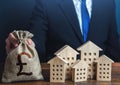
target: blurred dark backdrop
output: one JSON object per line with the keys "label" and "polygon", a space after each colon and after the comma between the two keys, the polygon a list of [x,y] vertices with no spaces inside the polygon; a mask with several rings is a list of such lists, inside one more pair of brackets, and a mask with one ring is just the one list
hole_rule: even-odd
{"label": "blurred dark backdrop", "polygon": [[[10,32],[14,30],[15,28],[16,30],[19,29],[17,30],[21,29],[28,28],[28,23],[30,19],[30,18],[32,15],[32,11],[35,5],[36,0],[0,0],[0,62],[3,62],[6,56],[5,49],[5,40],[9,33]],[[120,0],[116,0],[116,7],[117,7],[116,11],[117,15],[116,13],[117,16],[116,16],[118,28],[118,32],[120,36],[120,10],[119,12],[120,6]]]}
{"label": "blurred dark backdrop", "polygon": [[119,37],[120,35],[120,0],[115,0],[116,2],[116,17],[118,29]]}

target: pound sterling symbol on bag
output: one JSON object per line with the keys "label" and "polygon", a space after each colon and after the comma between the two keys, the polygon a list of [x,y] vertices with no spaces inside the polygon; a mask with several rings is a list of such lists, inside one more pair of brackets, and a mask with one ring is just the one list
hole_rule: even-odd
{"label": "pound sterling symbol on bag", "polygon": [[32,72],[26,73],[28,72],[22,72],[24,64],[25,65],[27,65],[27,63],[23,63],[21,59],[22,55],[26,55],[29,59],[30,58],[32,57],[27,53],[24,52],[20,53],[17,57],[18,61],[19,62],[15,64],[21,67],[20,68],[20,69],[18,73],[17,72],[17,76],[24,75],[32,75]]}

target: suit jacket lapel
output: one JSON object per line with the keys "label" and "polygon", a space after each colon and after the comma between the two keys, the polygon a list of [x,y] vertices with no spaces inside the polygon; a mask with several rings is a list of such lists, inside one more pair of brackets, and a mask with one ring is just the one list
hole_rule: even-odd
{"label": "suit jacket lapel", "polygon": [[61,0],[60,4],[59,5],[61,9],[65,15],[68,20],[68,21],[71,25],[77,37],[83,42],[83,39],[80,29],[77,16],[74,6],[73,1],[71,0]]}

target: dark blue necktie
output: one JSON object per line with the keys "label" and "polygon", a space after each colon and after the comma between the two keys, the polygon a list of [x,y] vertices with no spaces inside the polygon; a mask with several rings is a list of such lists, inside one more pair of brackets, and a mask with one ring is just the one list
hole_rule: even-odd
{"label": "dark blue necktie", "polygon": [[83,35],[84,41],[85,43],[87,38],[88,32],[88,31],[90,19],[87,8],[86,7],[86,0],[81,0],[81,13],[82,21],[82,25]]}

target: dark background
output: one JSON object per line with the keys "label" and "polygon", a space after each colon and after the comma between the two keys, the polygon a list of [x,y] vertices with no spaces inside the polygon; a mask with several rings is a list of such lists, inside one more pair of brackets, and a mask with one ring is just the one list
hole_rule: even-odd
{"label": "dark background", "polygon": [[120,37],[120,0],[115,0],[116,2],[116,17],[118,28],[118,32]]}
{"label": "dark background", "polygon": [[[28,23],[30,19],[30,18],[32,15],[32,11],[35,5],[36,1],[37,0],[0,0],[0,62],[3,62],[5,58],[6,55],[5,50],[5,40],[7,37],[9,33],[10,32],[14,30],[15,28],[16,30],[23,29],[27,29],[28,27]],[[116,17],[118,29],[119,37],[120,35],[120,10],[119,12],[120,6],[120,0],[116,0]]]}
{"label": "dark background", "polygon": [[28,23],[30,19],[30,18],[32,15],[32,11],[35,5],[36,0],[0,0],[0,62],[3,62],[6,56],[5,49],[5,40],[7,37],[9,33],[10,32],[12,32],[15,28],[16,30],[23,29],[27,29],[28,27]]}

